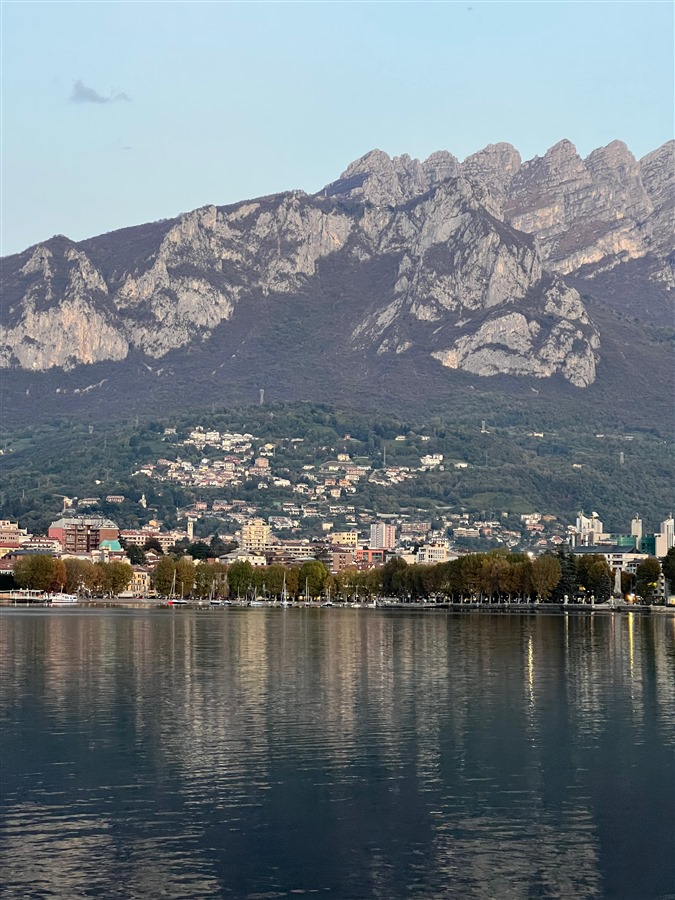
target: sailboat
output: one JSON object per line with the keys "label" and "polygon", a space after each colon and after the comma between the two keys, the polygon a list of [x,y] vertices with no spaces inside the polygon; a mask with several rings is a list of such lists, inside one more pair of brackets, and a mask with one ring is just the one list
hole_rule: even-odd
{"label": "sailboat", "polygon": [[183,606],[187,605],[187,600],[182,599],[182,593],[180,600],[176,594],[176,571],[174,570],[171,588],[171,590],[168,601],[168,605],[172,607],[179,606]]}
{"label": "sailboat", "polygon": [[286,575],[284,570],[283,579],[283,583],[281,595],[281,600],[280,605],[283,607],[288,607],[290,604],[287,596],[286,581]]}
{"label": "sailboat", "polygon": [[264,605],[263,602],[257,599],[257,586],[254,586],[252,599],[249,602],[249,606],[254,607],[260,607]]}
{"label": "sailboat", "polygon": [[330,598],[330,587],[328,587],[327,590],[326,600],[320,604],[323,607],[332,607],[333,605]]}

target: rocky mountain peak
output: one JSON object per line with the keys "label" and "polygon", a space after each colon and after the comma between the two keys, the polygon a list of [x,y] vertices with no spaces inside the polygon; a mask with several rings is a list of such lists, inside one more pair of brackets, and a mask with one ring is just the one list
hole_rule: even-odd
{"label": "rocky mountain peak", "polygon": [[520,168],[522,163],[520,154],[511,144],[505,143],[491,144],[466,158],[461,165],[461,172],[471,183],[484,185],[499,202],[503,203],[513,178]]}
{"label": "rocky mountain peak", "polygon": [[551,164],[555,162],[565,161],[573,159],[581,159],[578,155],[576,147],[572,142],[567,139],[562,139],[546,151],[544,158]]}
{"label": "rocky mountain peak", "polygon": [[664,257],[672,253],[675,246],[673,223],[675,219],[675,140],[671,140],[639,161],[639,166],[642,184],[653,206],[651,217],[651,250]]}
{"label": "rocky mountain peak", "polygon": [[381,150],[373,150],[349,165],[338,180],[325,188],[323,193],[329,196],[344,196],[353,199],[365,200],[377,206],[395,206],[403,204],[459,173],[459,161],[447,151],[436,151],[423,162],[406,154],[393,158]]}
{"label": "rocky mountain peak", "polygon": [[[666,260],[672,240],[675,141],[637,161],[623,142],[615,141],[581,159],[573,143],[564,139],[541,156],[525,162],[508,142],[490,145],[460,162],[448,151],[437,151],[423,161],[374,149],[349,165],[339,179],[314,196],[295,190],[223,207],[210,205],[162,222],[130,228],[76,243],[60,235],[3,261],[0,333],[0,367],[16,370],[72,370],[90,362],[124,366],[128,357],[159,373],[174,360],[211,359],[208,378],[256,378],[283,356],[276,371],[291,372],[298,363],[296,351],[284,350],[302,343],[321,369],[326,351],[336,372],[346,365],[393,366],[401,355],[450,379],[449,369],[480,376],[505,375],[547,378],[556,375],[581,388],[594,382],[602,338],[581,297],[595,277],[608,298],[619,284],[623,307],[656,296],[661,324],[666,321],[669,299]],[[246,369],[239,352],[245,345],[255,346]],[[306,335],[330,334],[330,350]]]}
{"label": "rocky mountain peak", "polygon": [[646,190],[655,203],[669,194],[675,183],[675,140],[670,140],[657,149],[646,155],[639,162],[642,179]]}
{"label": "rocky mountain peak", "polygon": [[433,186],[441,183],[451,178],[457,177],[460,172],[460,167],[458,159],[447,151],[436,151],[429,156],[422,164],[423,171],[427,177],[429,186]]}

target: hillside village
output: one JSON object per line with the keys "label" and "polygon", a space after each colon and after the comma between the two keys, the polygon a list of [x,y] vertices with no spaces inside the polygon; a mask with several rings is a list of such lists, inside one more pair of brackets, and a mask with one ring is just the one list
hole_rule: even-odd
{"label": "hillside village", "polygon": [[[450,469],[461,473],[470,463],[436,452],[406,453],[406,465],[387,462],[386,451],[376,465],[347,434],[339,446],[305,446],[305,438],[292,436],[267,442],[250,433],[222,431],[196,426],[180,437],[174,428],[164,428],[166,455],[140,465],[132,475],[145,488],[135,502],[117,492],[100,497],[63,498],[63,516],[52,522],[46,535],[34,535],[8,519],[0,522],[0,576],[10,580],[18,562],[33,554],[105,564],[118,563],[130,566],[120,591],[143,597],[156,592],[154,571],[166,553],[195,564],[205,562],[225,567],[243,563],[254,569],[282,566],[292,570],[318,560],[332,576],[378,570],[394,558],[410,566],[438,566],[477,551],[498,550],[535,557],[570,548],[578,555],[602,556],[610,570],[634,581],[639,565],[649,558],[663,559],[675,545],[675,526],[671,515],[654,535],[643,534],[642,520],[635,516],[627,534],[607,533],[597,513],[578,515],[574,525],[565,525],[550,513],[493,511],[481,516],[429,504],[424,508],[399,507],[397,513],[373,510],[371,488],[389,489]],[[176,510],[176,526],[168,527],[154,516],[145,494],[173,484],[202,497]],[[120,527],[106,511],[127,508],[132,502],[138,510],[139,528]],[[666,582],[659,578],[658,596],[666,596]],[[431,439],[421,434],[414,445],[424,447]],[[407,435],[397,435],[391,444],[404,445]]]}

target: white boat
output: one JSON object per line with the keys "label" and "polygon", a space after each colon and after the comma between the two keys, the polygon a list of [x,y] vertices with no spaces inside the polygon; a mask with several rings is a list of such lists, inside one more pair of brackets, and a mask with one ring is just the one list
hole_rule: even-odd
{"label": "white boat", "polygon": [[286,576],[284,570],[283,579],[283,584],[280,605],[283,607],[288,607],[290,604],[287,596],[286,581]]}
{"label": "white boat", "polygon": [[78,595],[62,593],[57,593],[52,595],[49,599],[50,604],[55,606],[72,605],[77,604],[78,600]]}

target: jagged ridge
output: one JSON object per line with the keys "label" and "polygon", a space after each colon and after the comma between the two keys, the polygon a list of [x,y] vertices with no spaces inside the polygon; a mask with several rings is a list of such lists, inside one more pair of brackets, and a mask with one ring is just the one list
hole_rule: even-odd
{"label": "jagged ridge", "polygon": [[[493,144],[462,162],[443,150],[422,161],[373,151],[350,165],[340,178],[312,197],[298,191],[219,208],[210,206],[169,221],[116,232],[76,244],[60,236],[2,261],[3,312],[0,336],[0,366],[33,370],[67,369],[103,360],[122,361],[134,352],[158,360],[180,349],[215,341],[225,353],[237,319],[265,311],[274,298],[273,329],[293,314],[295,296],[314,297],[311,328],[330,329],[339,351],[384,357],[403,354],[424,355],[447,367],[483,375],[508,374],[545,378],[558,373],[579,387],[593,383],[602,341],[577,291],[563,277],[573,275],[578,288],[630,261],[645,260],[652,289],[668,291],[673,284],[670,266],[674,141],[638,161],[618,140],[582,160],[568,141],[562,141],[540,158],[525,162],[510,144]],[[320,302],[332,290],[339,302],[341,272],[350,271],[359,303],[344,303],[341,315]],[[374,288],[367,274],[379,259],[390,274]]]}

